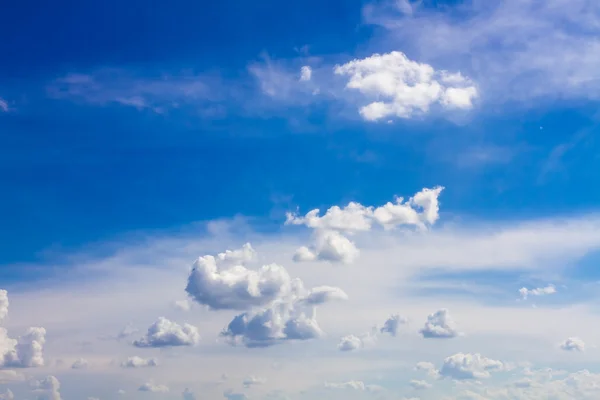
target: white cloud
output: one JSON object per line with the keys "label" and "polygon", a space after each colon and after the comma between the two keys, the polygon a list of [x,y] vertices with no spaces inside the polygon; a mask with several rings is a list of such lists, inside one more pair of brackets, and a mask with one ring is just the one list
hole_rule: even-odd
{"label": "white cloud", "polygon": [[600,94],[600,83],[596,78],[596,71],[600,69],[600,60],[597,56],[600,45],[597,40],[600,29],[600,7],[593,0],[560,0],[534,1],[506,0],[499,2],[462,2],[437,8],[427,7],[421,2],[412,2],[411,12],[406,12],[405,0],[401,2],[384,0],[373,2],[365,7],[363,13],[365,22],[382,26],[386,29],[376,44],[377,48],[402,48],[414,57],[436,65],[460,68],[476,80],[487,101],[502,102],[513,100],[523,101],[556,99],[597,98]]}
{"label": "white cloud", "polygon": [[429,362],[418,362],[415,367],[414,369],[418,371],[423,371],[430,377],[435,379],[439,378],[439,372],[433,363]]}
{"label": "white cloud", "polygon": [[397,335],[400,328],[408,322],[407,318],[403,317],[396,313],[386,320],[383,326],[380,330],[381,333],[388,333],[393,336]]}
{"label": "white cloud", "polygon": [[427,317],[427,321],[422,329],[419,331],[424,338],[453,338],[459,335],[454,323],[447,309],[441,309],[431,314]]}
{"label": "white cloud", "polygon": [[265,383],[267,379],[257,377],[255,376],[248,376],[242,381],[242,385],[247,388],[248,388],[255,385],[261,385]]}
{"label": "white cloud", "polygon": [[0,393],[0,400],[14,400],[14,396],[13,392],[9,389],[6,389],[4,393]]}
{"label": "white cloud", "polygon": [[344,236],[372,230],[373,224],[377,224],[387,230],[402,226],[410,226],[422,229],[435,223],[439,217],[439,196],[444,187],[438,187],[431,189],[424,189],[416,194],[405,203],[402,197],[397,198],[395,203],[389,202],[382,206],[376,208],[353,202],[342,208],[338,206],[331,206],[321,217],[319,208],[309,211],[304,217],[293,213],[287,213],[285,225],[303,225],[314,230],[313,239],[313,244],[309,247],[304,246],[299,248],[294,255],[293,260],[298,262],[315,260],[337,262],[348,264],[353,263],[359,257],[359,251],[354,242]]}
{"label": "white cloud", "polygon": [[85,369],[87,368],[89,364],[87,360],[82,358],[78,358],[72,365],[71,368],[74,369]]}
{"label": "white cloud", "polygon": [[366,384],[361,381],[348,381],[346,382],[337,383],[327,382],[324,384],[325,388],[331,389],[346,390],[351,390],[373,392],[379,392],[384,389],[377,385],[372,385]]}
{"label": "white cloud", "polygon": [[1,98],[0,99],[0,111],[4,112],[8,112],[9,110],[8,102],[5,100]]}
{"label": "white cloud", "polygon": [[449,74],[445,71],[437,71],[430,65],[409,60],[404,53],[396,51],[384,54],[374,54],[363,59],[356,59],[345,64],[336,66],[334,70],[335,74],[349,77],[346,88],[357,90],[372,102],[360,108],[359,113],[365,120],[372,121],[393,117],[410,118],[419,113],[428,113],[432,105],[439,104],[443,107],[469,109],[473,107],[473,102],[478,94],[477,89],[471,81],[458,74],[453,74],[454,80],[443,79]]}
{"label": "white cloud", "polygon": [[576,337],[572,337],[567,339],[561,344],[560,348],[566,351],[572,351],[583,352],[585,349],[585,342],[581,339]]}
{"label": "white cloud", "polygon": [[247,396],[243,393],[237,393],[230,389],[224,392],[223,395],[227,400],[248,400],[248,396]]}
{"label": "white cloud", "polygon": [[[44,365],[43,350],[45,341],[46,329],[39,327],[34,327],[28,328],[24,334],[20,336],[16,340],[9,337],[6,329],[0,326],[0,368],[5,367],[15,367],[19,368],[40,367]],[[7,291],[0,291],[0,322],[8,313],[8,307],[9,305]]]}
{"label": "white cloud", "polygon": [[152,380],[141,385],[138,389],[138,391],[146,392],[163,393],[169,392],[169,388],[165,385],[159,384],[154,383]]}
{"label": "white cloud", "polygon": [[450,378],[456,380],[481,379],[490,377],[490,372],[501,371],[506,368],[502,362],[484,357],[477,353],[475,354],[470,354],[459,353],[446,358],[439,372],[440,376]]}
{"label": "white cloud", "polygon": [[312,76],[312,70],[310,66],[302,66],[300,72],[300,81],[310,81]]}
{"label": "white cloud", "polygon": [[249,261],[249,251],[245,248],[228,253],[222,253],[215,257],[207,255],[197,259],[189,276],[185,290],[198,303],[209,307],[214,310],[232,309],[237,310],[245,310],[255,306],[262,306],[290,293],[292,286],[291,278],[285,268],[276,264],[264,265],[257,271],[248,269],[242,265]]}
{"label": "white cloud", "polygon": [[127,368],[153,367],[158,366],[158,360],[155,358],[142,358],[137,356],[133,356],[128,358],[120,364],[122,367]]}
{"label": "white cloud", "polygon": [[548,286],[540,288],[528,289],[524,287],[519,290],[519,293],[523,300],[525,300],[530,296],[540,296],[554,294],[557,292],[555,286],[553,285],[548,285]]}
{"label": "white cloud", "polygon": [[191,304],[189,300],[185,299],[186,300],[179,300],[174,302],[173,305],[176,309],[183,311],[189,311],[191,308]]}
{"label": "white cloud", "polygon": [[33,384],[34,388],[33,393],[36,394],[39,400],[61,400],[60,388],[61,386],[59,380],[54,376],[50,375],[45,378],[41,380],[35,381]]}
{"label": "white cloud", "polygon": [[337,347],[339,351],[345,352],[349,352],[357,350],[362,349],[370,345],[374,344],[377,338],[376,336],[377,330],[374,328],[371,332],[365,333],[358,336],[352,334],[342,337]]}
{"label": "white cloud", "polygon": [[23,381],[25,379],[24,375],[14,370],[0,370],[0,384],[5,384],[13,382]]}
{"label": "white cloud", "polygon": [[194,346],[199,342],[200,336],[197,328],[187,323],[180,325],[163,317],[159,317],[157,321],[152,324],[148,329],[147,333],[141,338],[132,342],[135,347],[159,347],[182,346]]}
{"label": "white cloud", "polygon": [[432,387],[433,386],[429,383],[425,381],[421,380],[412,380],[409,382],[411,387],[416,390],[422,390],[427,389]]}

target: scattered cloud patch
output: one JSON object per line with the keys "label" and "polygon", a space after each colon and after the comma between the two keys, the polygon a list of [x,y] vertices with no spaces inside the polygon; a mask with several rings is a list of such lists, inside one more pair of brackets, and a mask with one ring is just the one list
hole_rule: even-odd
{"label": "scattered cloud patch", "polygon": [[554,294],[557,292],[555,286],[550,284],[548,286],[540,288],[528,289],[524,287],[519,290],[519,293],[522,299],[526,301],[529,296],[541,296]]}
{"label": "scattered cloud patch", "polygon": [[429,383],[425,381],[421,380],[412,380],[409,382],[411,387],[416,390],[422,390],[427,389],[432,387],[433,386]]}
{"label": "scattered cloud patch", "polygon": [[302,66],[300,72],[300,81],[310,81],[312,76],[312,68],[309,66]]}
{"label": "scattered cloud patch", "polygon": [[266,381],[266,379],[253,376],[248,376],[242,381],[242,385],[247,388],[250,388],[251,386],[264,384]]}
{"label": "scattered cloud patch", "polygon": [[447,309],[441,309],[431,314],[427,317],[427,321],[424,326],[419,332],[425,338],[436,338],[447,339],[456,337],[460,334],[457,330],[454,322]]}
{"label": "scattered cloud patch", "polygon": [[144,358],[136,356],[126,358],[128,359],[120,363],[121,367],[128,368],[154,367],[158,365],[158,360],[155,358]]}
{"label": "scattered cloud patch", "polygon": [[141,338],[132,342],[135,347],[160,347],[183,346],[194,346],[199,342],[200,336],[197,328],[187,323],[180,325],[161,316],[158,320],[149,327],[147,333]]}
{"label": "scattered cloud patch", "polygon": [[583,352],[585,349],[585,342],[581,339],[576,337],[572,337],[567,339],[560,345],[561,349],[566,350],[564,351],[579,352]]}
{"label": "scattered cloud patch", "polygon": [[160,393],[164,393],[169,392],[169,388],[165,385],[159,384],[154,383],[152,380],[141,385],[138,389],[138,391],[147,392]]}
{"label": "scattered cloud patch", "polygon": [[399,331],[402,326],[408,323],[408,319],[399,315],[400,314],[395,314],[386,320],[383,326],[380,330],[381,333],[388,333],[392,336],[396,337]]}
{"label": "scattered cloud patch", "polygon": [[500,361],[495,360],[484,357],[477,353],[475,354],[470,354],[459,353],[446,358],[439,372],[440,376],[450,378],[456,380],[464,380],[489,378],[491,372],[501,371],[506,369],[505,365]]}
{"label": "scattered cloud patch", "polygon": [[79,358],[72,364],[71,368],[74,369],[86,369],[89,365],[88,361],[86,359],[80,358]]}
{"label": "scattered cloud patch", "polygon": [[39,400],[61,400],[60,388],[61,386],[59,380],[54,376],[50,375],[42,379],[33,382],[33,393],[37,396]]}

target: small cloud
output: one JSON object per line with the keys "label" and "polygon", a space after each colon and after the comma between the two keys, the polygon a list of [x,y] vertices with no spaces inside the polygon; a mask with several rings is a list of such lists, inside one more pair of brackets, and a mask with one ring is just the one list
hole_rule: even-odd
{"label": "small cloud", "polygon": [[195,346],[200,340],[200,336],[197,328],[189,324],[180,325],[161,316],[158,320],[149,327],[147,333],[141,338],[132,342],[135,347],[160,347],[183,346]]}
{"label": "small cloud", "polygon": [[431,314],[427,318],[425,325],[419,332],[425,338],[434,338],[447,339],[459,336],[459,333],[456,329],[455,324],[450,315],[448,309],[441,309]]}
{"label": "small cloud", "polygon": [[244,379],[242,383],[244,387],[249,388],[252,386],[257,385],[261,385],[265,383],[267,381],[263,378],[259,378],[254,376],[249,376]]}
{"label": "small cloud", "polygon": [[528,289],[524,287],[520,289],[519,288],[519,293],[522,299],[526,301],[529,296],[541,296],[555,294],[557,291],[554,285],[550,284],[548,286],[540,288]]}
{"label": "small cloud", "polygon": [[583,352],[585,349],[585,342],[579,338],[575,337],[573,337],[566,339],[560,346],[563,350],[567,351],[576,352]]}
{"label": "small cloud", "polygon": [[411,380],[410,383],[410,385],[413,389],[418,390],[422,390],[427,389],[432,387],[433,386],[429,383],[425,381],[421,380]]}
{"label": "small cloud", "polygon": [[7,101],[1,98],[0,99],[0,111],[3,112],[7,112],[9,111],[9,107]]}
{"label": "small cloud", "polygon": [[381,333],[388,333],[393,336],[396,336],[401,326],[405,325],[408,321],[407,318],[403,317],[396,313],[386,320],[383,326],[380,330]]}
{"label": "small cloud", "polygon": [[89,365],[88,361],[82,358],[78,358],[72,365],[71,368],[74,369],[86,369],[88,366]]}
{"label": "small cloud", "polygon": [[148,381],[150,382],[145,383],[138,388],[138,391],[146,392],[163,393],[169,392],[169,388],[168,387],[164,385],[156,384],[152,381]]}
{"label": "small cloud", "polygon": [[133,356],[120,363],[121,367],[128,368],[154,367],[158,365],[158,360],[155,358],[147,358],[147,359],[136,356]]}
{"label": "small cloud", "polygon": [[300,81],[310,81],[312,76],[312,70],[310,66],[303,66],[301,67],[300,76]]}

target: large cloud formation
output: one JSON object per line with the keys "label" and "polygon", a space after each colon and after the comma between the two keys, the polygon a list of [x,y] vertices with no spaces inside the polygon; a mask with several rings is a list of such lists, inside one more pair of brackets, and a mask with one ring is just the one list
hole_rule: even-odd
{"label": "large cloud formation", "polygon": [[[0,368],[19,368],[40,367],[44,365],[43,348],[45,341],[46,330],[41,327],[34,327],[28,328],[24,334],[20,336],[16,340],[9,337],[6,329],[0,326]],[[0,290],[0,322],[5,318],[8,313],[8,309],[9,303],[8,298],[8,294],[6,290]]]}
{"label": "large cloud formation", "polygon": [[255,306],[264,306],[274,300],[290,293],[292,289],[292,281],[285,268],[276,264],[266,265],[256,270],[247,269],[244,265],[254,257],[254,249],[247,243],[242,249],[223,253],[216,256],[206,255],[199,258],[194,264],[185,290],[198,304],[205,305],[214,310],[246,310]]}
{"label": "large cloud formation", "polygon": [[336,206],[330,207],[321,217],[319,209],[310,210],[304,217],[291,212],[286,215],[286,225],[303,225],[314,230],[313,243],[309,246],[302,246],[295,253],[293,260],[298,262],[305,261],[328,261],[349,264],[355,261],[360,253],[354,242],[346,236],[362,232],[370,231],[374,225],[378,225],[387,230],[402,226],[424,229],[434,224],[439,218],[439,202],[438,198],[444,188],[439,186],[432,189],[426,188],[416,194],[407,201],[400,197],[396,199],[395,203],[389,202],[379,207],[365,206],[356,202],[351,202],[343,208]]}

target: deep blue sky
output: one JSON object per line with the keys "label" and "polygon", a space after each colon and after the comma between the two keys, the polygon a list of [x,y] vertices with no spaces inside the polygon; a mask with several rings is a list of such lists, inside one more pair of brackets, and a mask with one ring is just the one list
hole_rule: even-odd
{"label": "deep blue sky", "polygon": [[[558,100],[525,107],[512,104],[481,108],[460,122],[434,115],[413,120],[400,120],[391,125],[332,117],[327,106],[289,107],[250,114],[228,97],[219,103],[231,111],[218,119],[202,118],[185,107],[163,114],[109,102],[97,103],[50,96],[48,88],[55,80],[73,73],[90,74],[105,68],[116,68],[142,78],[156,73],[209,72],[226,78],[224,85],[241,84],[245,104],[262,95],[246,68],[266,54],[277,60],[293,60],[307,44],[311,55],[345,61],[365,56],[378,29],[361,23],[362,2],[353,0],[325,2],[234,1],[204,2],[179,0],[170,2],[109,0],[101,2],[65,1],[61,2],[21,1],[5,6],[0,16],[0,97],[8,102],[12,110],[0,114],[0,222],[0,264],[32,260],[49,247],[73,248],[135,230],[172,228],[198,221],[237,215],[283,218],[271,210],[298,206],[303,210],[356,200],[368,204],[382,204],[397,195],[409,196],[424,187],[445,185],[442,212],[494,219],[537,217],[594,209],[600,200],[598,173],[596,104],[588,99]],[[479,148],[495,153],[490,161],[469,157]],[[430,8],[440,7],[441,2],[428,2]]]}

